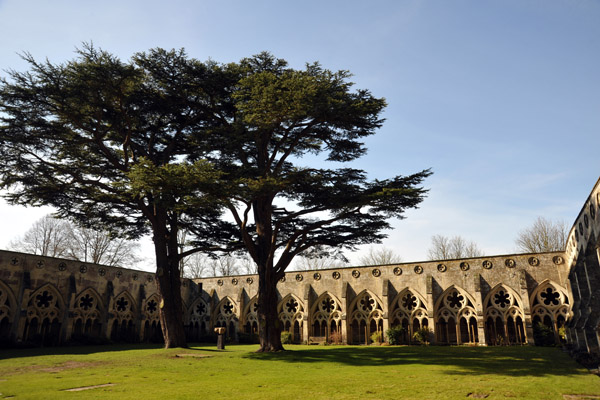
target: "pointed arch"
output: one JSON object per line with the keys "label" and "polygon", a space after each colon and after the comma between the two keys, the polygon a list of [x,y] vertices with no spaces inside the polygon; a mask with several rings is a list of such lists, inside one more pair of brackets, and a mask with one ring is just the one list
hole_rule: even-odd
{"label": "pointed arch", "polygon": [[486,343],[491,345],[498,344],[520,344],[527,343],[527,339],[524,327],[524,322],[523,301],[517,292],[509,286],[500,283],[490,290],[483,302],[485,327]]}
{"label": "pointed arch", "polygon": [[215,307],[214,315],[211,316],[211,327],[226,327],[226,334],[228,337],[235,338],[237,333],[237,327],[239,320],[239,309],[237,303],[233,299],[226,295]]}
{"label": "pointed arch", "polygon": [[144,301],[142,305],[142,313],[146,320],[155,321],[159,321],[159,313],[160,297],[158,293],[154,293],[147,297]]}
{"label": "pointed arch", "polygon": [[17,312],[17,303],[11,289],[0,279],[0,342],[9,339],[10,334]]}
{"label": "pointed arch", "polygon": [[544,331],[540,325],[544,325],[553,331],[555,344],[560,341],[559,330],[565,326],[567,320],[571,314],[571,304],[566,289],[552,280],[546,279],[538,284],[531,294],[530,299],[532,320],[534,329],[534,336],[538,336],[535,340],[540,340],[538,333]]}
{"label": "pointed arch", "polygon": [[336,296],[328,292],[323,292],[311,306],[310,318],[312,329],[312,336],[315,337],[324,338],[325,341],[329,341],[332,333],[339,335],[341,331],[342,309],[343,311],[342,304]]}
{"label": "pointed arch", "polygon": [[192,303],[185,315],[185,324],[187,339],[192,342],[197,341],[201,341],[203,337],[207,334],[211,315],[210,314],[210,309],[207,302],[199,295]]}
{"label": "pointed arch", "polygon": [[62,327],[62,322],[64,311],[64,301],[60,293],[56,287],[50,283],[46,283],[31,294],[27,303],[27,316],[23,334],[22,336],[25,340],[46,345],[55,345],[60,343],[60,334]]}
{"label": "pointed arch", "polygon": [[81,336],[98,337],[102,337],[102,322],[105,316],[106,310],[99,294],[94,288],[88,287],[75,296],[75,301],[72,307],[72,314],[73,312],[72,323],[71,338]]}
{"label": "pointed arch", "polygon": [[134,322],[136,310],[134,299],[128,291],[124,290],[110,300],[109,310],[113,316],[109,321],[110,333],[111,340],[118,342],[125,342],[130,343],[138,341],[139,339]]}
{"label": "pointed arch", "polygon": [[440,295],[435,304],[434,313],[436,324],[436,335],[438,343],[454,344],[469,343],[475,343],[479,341],[477,329],[476,312],[474,308],[475,300],[467,291],[455,285],[451,285]]}
{"label": "pointed arch", "polygon": [[248,334],[258,334],[258,295],[253,296],[244,308],[242,315],[241,321],[243,325],[244,332]]}
{"label": "pointed arch", "polygon": [[400,341],[405,344],[408,344],[416,331],[420,329],[428,326],[428,312],[425,299],[419,292],[411,288],[407,287],[398,293],[392,302],[389,314],[390,326],[401,326],[404,330],[403,336]]}
{"label": "pointed arch", "polygon": [[349,336],[353,343],[368,343],[372,334],[377,333],[381,335],[380,340],[383,338],[383,303],[378,297],[369,290],[365,289],[358,294],[350,304],[349,311],[350,317],[349,321],[350,325],[350,332]]}
{"label": "pointed arch", "polygon": [[292,341],[299,343],[303,341],[303,335],[304,317],[305,311],[303,302],[298,297],[291,293],[289,293],[279,302],[277,308],[279,321],[281,322],[282,330],[292,333]]}

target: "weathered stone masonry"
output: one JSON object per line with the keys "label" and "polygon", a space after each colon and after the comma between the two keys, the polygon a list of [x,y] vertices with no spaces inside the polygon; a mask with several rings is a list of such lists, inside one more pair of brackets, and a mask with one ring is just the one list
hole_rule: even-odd
{"label": "weathered stone masonry", "polygon": [[[568,271],[563,252],[553,253],[500,256],[468,259],[287,273],[284,280],[278,284],[280,321],[283,329],[291,332],[295,342],[337,340],[347,343],[368,343],[372,333],[385,331],[390,326],[401,325],[406,327],[406,342],[418,328],[427,327],[434,331],[430,341],[437,343],[533,343],[532,324],[538,320],[558,330],[569,316],[570,304],[566,281]],[[19,341],[40,341],[47,344],[57,344],[81,335],[123,341],[146,341],[160,338],[158,311],[160,300],[157,294],[153,274],[144,272],[10,252],[0,252],[0,332],[2,340]],[[252,333],[258,329],[256,310],[257,276],[248,275],[184,281],[183,289],[185,322],[189,340],[200,340],[218,326],[227,326],[229,336],[236,338],[239,332]]]}
{"label": "weathered stone masonry", "polygon": [[[539,322],[552,329],[557,341],[559,329],[565,326],[568,342],[583,350],[600,353],[600,239],[600,182],[598,180],[570,232],[566,252],[518,254],[477,258],[311,271],[288,272],[278,286],[279,299],[278,308],[282,328],[292,333],[293,339],[298,342],[340,341],[344,343],[368,343],[372,334],[400,324],[406,329],[404,341],[408,342],[416,330],[425,327],[431,330],[430,340],[435,343],[492,345],[503,343],[534,343],[533,326]],[[152,273],[5,251],[0,251],[0,342],[26,342],[57,344],[82,337],[134,342],[160,340],[161,335],[158,317],[159,298]],[[256,333],[259,323],[256,313],[257,276],[240,276],[184,280],[182,287],[186,331],[190,341],[202,340],[218,326],[227,326],[228,335],[235,340],[241,332]]]}

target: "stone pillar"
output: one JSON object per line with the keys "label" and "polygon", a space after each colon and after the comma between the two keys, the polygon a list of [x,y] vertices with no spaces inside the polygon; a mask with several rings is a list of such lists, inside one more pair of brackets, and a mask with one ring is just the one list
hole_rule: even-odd
{"label": "stone pillar", "polygon": [[307,341],[305,342],[308,343],[310,329],[309,331],[310,325],[308,316],[308,312],[304,312],[302,318],[302,333],[303,341]]}
{"label": "stone pillar", "polygon": [[483,295],[481,291],[481,278],[480,274],[476,274],[474,278],[474,284],[475,296],[476,304],[474,304],[476,314],[478,343],[481,346],[485,346],[487,345],[485,333],[485,327],[483,303]]}
{"label": "stone pillar", "polygon": [[532,345],[534,345],[535,341],[533,335],[533,326],[531,312],[531,308],[529,292],[528,290],[525,270],[521,270],[519,280],[519,294],[521,298],[523,305],[523,320],[525,336],[525,343]]}
{"label": "stone pillar", "polygon": [[383,319],[382,329],[381,336],[382,342],[388,342],[385,332],[389,329],[390,324],[389,321],[389,296],[388,298],[389,290],[389,282],[388,278],[383,280],[382,297],[382,305],[383,311],[382,309]]}
{"label": "stone pillar", "polygon": [[[426,296],[428,315],[428,327],[432,332],[429,339],[432,344],[436,344],[437,340],[436,323],[434,315],[435,311],[434,307],[435,305],[433,295],[433,279],[431,275],[427,275],[426,280]],[[409,338],[410,341],[413,338]]]}

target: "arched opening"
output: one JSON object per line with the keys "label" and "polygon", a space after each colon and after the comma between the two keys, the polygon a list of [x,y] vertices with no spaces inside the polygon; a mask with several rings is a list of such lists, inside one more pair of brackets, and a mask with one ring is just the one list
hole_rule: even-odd
{"label": "arched opening", "polygon": [[469,324],[467,322],[466,318],[462,317],[460,319],[459,329],[460,331],[460,342],[463,343],[467,343],[471,342],[470,332],[469,328]]}

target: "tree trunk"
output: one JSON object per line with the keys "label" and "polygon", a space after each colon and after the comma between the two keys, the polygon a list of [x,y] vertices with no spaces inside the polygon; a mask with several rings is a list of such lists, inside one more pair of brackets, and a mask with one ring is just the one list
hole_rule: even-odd
{"label": "tree trunk", "polygon": [[176,241],[174,247],[166,234],[167,231],[165,223],[164,229],[161,227],[155,227],[153,237],[155,249],[157,272],[157,287],[161,300],[159,311],[159,315],[165,346],[165,348],[182,347],[187,347],[187,345],[183,323],[183,304],[181,294],[181,285],[178,254],[177,250]]}
{"label": "tree trunk", "polygon": [[276,287],[277,281],[272,268],[264,268],[259,268],[258,310],[260,347],[258,352],[274,352],[284,350],[281,341],[281,325],[278,317],[277,308],[277,304],[278,300]]}

